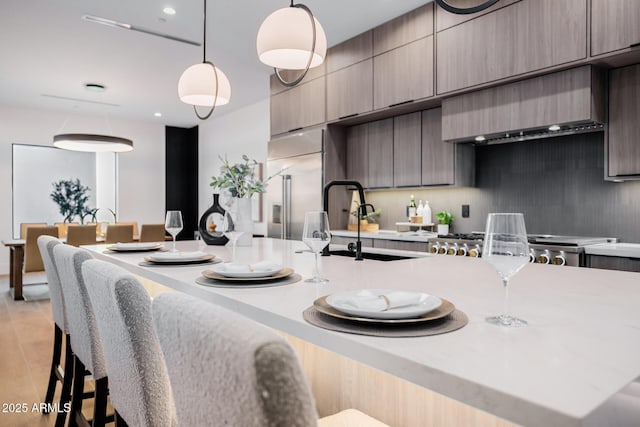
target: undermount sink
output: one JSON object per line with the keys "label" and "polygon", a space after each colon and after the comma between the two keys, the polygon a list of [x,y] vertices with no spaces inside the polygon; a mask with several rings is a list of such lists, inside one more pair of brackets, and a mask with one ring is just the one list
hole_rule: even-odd
{"label": "undermount sink", "polygon": [[[383,254],[377,253],[363,252],[361,256],[365,259],[370,259],[380,261],[391,261],[411,259],[413,258],[409,256],[397,255]],[[345,256],[355,258],[355,253],[347,250],[329,250],[330,255]]]}

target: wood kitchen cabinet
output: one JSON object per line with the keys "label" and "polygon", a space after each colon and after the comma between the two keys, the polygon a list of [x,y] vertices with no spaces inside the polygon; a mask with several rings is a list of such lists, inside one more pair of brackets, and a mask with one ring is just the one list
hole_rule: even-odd
{"label": "wood kitchen cabinet", "polygon": [[587,0],[522,0],[479,17],[446,29],[437,33],[436,59],[437,69],[436,73],[437,89],[436,93],[441,94],[571,62],[586,58],[587,34]]}
{"label": "wood kitchen cabinet", "polygon": [[422,153],[421,131],[422,125],[420,112],[404,115],[394,117],[393,136],[393,174],[394,178],[393,183],[394,187],[420,186],[421,182],[421,157]]}
{"label": "wood kitchen cabinet", "polygon": [[373,62],[373,76],[374,110],[433,96],[433,36],[429,36],[374,57]]}
{"label": "wood kitchen cabinet", "polygon": [[353,116],[373,110],[373,63],[372,58],[333,72],[327,75],[327,91],[326,95],[327,109],[327,120],[329,121]]}
{"label": "wood kitchen cabinet", "polygon": [[[320,65],[309,70],[300,84],[306,83],[316,79],[326,74],[326,61]],[[270,93],[272,95],[289,90],[289,88],[280,83],[275,75],[276,74],[270,74]],[[301,70],[280,70],[281,76],[287,81],[293,81],[301,74]]]}
{"label": "wood kitchen cabinet", "polygon": [[325,78],[324,76],[271,96],[271,134],[274,135],[291,131],[325,122],[326,118],[325,110],[326,106],[325,97]]}
{"label": "wood kitchen cabinet", "polygon": [[373,247],[375,248],[390,249],[403,250],[424,252],[428,252],[428,243],[424,242],[401,241],[397,240],[377,239],[373,239]]}
{"label": "wood kitchen cabinet", "polygon": [[348,128],[346,139],[347,143],[346,152],[346,158],[347,179],[359,181],[366,189],[369,185],[368,181],[369,159],[369,148],[368,143],[369,125],[367,124],[353,126]]}
{"label": "wood kitchen cabinet", "polygon": [[368,150],[368,188],[388,188],[393,187],[394,170],[393,149],[393,118],[369,123]]}
{"label": "wood kitchen cabinet", "polygon": [[425,5],[387,22],[373,29],[373,54],[377,55],[433,34],[433,3],[429,3]]}
{"label": "wood kitchen cabinet", "polygon": [[591,0],[591,55],[594,56],[606,53],[629,48],[635,45],[640,47],[640,1],[634,0]]}
{"label": "wood kitchen cabinet", "polygon": [[327,73],[331,73],[370,58],[373,56],[373,31],[370,30],[328,49],[326,59]]}
{"label": "wood kitchen cabinet", "polygon": [[[436,32],[438,32],[486,14],[491,13],[497,9],[504,7],[508,5],[523,0],[501,0],[492,6],[482,11],[471,14],[457,14],[449,12],[439,6],[435,5],[435,20]],[[471,6],[476,5],[480,2],[476,0],[471,2],[467,0],[464,4],[458,0],[454,4],[459,4],[462,6]]]}
{"label": "wood kitchen cabinet", "polygon": [[640,259],[636,258],[619,257],[613,256],[591,255],[587,255],[587,266],[591,268],[636,272],[640,272]]}
{"label": "wood kitchen cabinet", "polygon": [[609,122],[606,141],[608,178],[621,179],[627,178],[640,179],[640,64],[616,69],[610,71],[609,80]]}

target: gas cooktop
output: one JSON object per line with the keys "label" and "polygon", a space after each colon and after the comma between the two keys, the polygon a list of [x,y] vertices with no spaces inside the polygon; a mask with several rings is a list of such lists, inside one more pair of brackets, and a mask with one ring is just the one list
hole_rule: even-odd
{"label": "gas cooktop", "polygon": [[[542,244],[564,246],[582,246],[600,243],[615,242],[617,239],[602,237],[563,236],[558,235],[538,234],[528,234],[528,240],[530,244]],[[445,235],[438,235],[439,240],[440,239],[471,240],[480,241],[484,239],[484,232],[472,232],[470,233],[452,233]]]}

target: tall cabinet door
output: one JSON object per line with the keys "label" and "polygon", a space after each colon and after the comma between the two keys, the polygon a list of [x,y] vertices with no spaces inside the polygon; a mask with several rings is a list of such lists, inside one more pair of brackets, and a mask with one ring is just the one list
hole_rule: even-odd
{"label": "tall cabinet door", "polygon": [[395,187],[420,186],[421,182],[421,112],[394,117],[394,133],[393,142],[394,166],[393,170]]}
{"label": "tall cabinet door", "polygon": [[369,123],[369,135],[368,142],[369,146],[368,177],[369,188],[389,188],[393,186],[393,168],[394,164],[393,157],[394,152],[393,147],[393,118]]}
{"label": "tall cabinet door", "polygon": [[368,124],[363,124],[350,127],[347,131],[347,179],[359,181],[366,189],[369,185],[368,180],[369,157],[368,152],[368,136],[369,128]]}
{"label": "tall cabinet door", "polygon": [[591,0],[591,55],[594,56],[601,54],[623,49],[640,44],[640,1],[634,0]]}
{"label": "tall cabinet door", "polygon": [[442,140],[442,112],[441,108],[426,110],[422,112],[422,185],[429,185],[454,184],[454,153],[455,145],[452,143],[447,143]]}
{"label": "tall cabinet door", "polygon": [[325,78],[324,76],[271,96],[271,134],[275,135],[325,122]]}
{"label": "tall cabinet door", "polygon": [[613,70],[610,72],[609,97],[608,155],[608,161],[609,177],[620,177],[636,175],[640,175],[640,115],[640,65],[634,65]]}
{"label": "tall cabinet door", "polygon": [[371,111],[373,107],[373,94],[372,90],[373,80],[373,64],[371,59],[369,59],[334,72],[327,75],[327,121],[354,116],[361,113]]}

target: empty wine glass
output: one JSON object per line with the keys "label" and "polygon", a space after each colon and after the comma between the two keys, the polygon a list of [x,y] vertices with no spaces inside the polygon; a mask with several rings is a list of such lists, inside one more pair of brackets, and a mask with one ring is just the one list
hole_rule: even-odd
{"label": "empty wine glass", "polygon": [[482,254],[482,259],[494,268],[502,279],[504,290],[504,299],[503,314],[486,318],[486,322],[508,327],[522,327],[527,325],[526,321],[509,315],[508,298],[508,285],[510,278],[522,269],[529,261],[529,249],[523,213],[492,213],[488,215]]}
{"label": "empty wine glass", "polygon": [[237,230],[233,217],[232,213],[230,211],[226,211],[224,215],[222,230],[224,235],[227,237],[232,244],[232,262],[235,262],[236,243],[237,243],[238,238],[245,232]]}
{"label": "empty wine glass", "polygon": [[176,237],[180,232],[183,228],[183,223],[181,211],[175,210],[169,210],[166,214],[165,224],[165,228],[168,233],[173,236],[173,246],[172,251],[176,253]]}
{"label": "empty wine glass", "polygon": [[316,283],[325,283],[329,279],[321,278],[318,263],[318,254],[330,243],[331,235],[329,227],[329,223],[327,213],[323,211],[318,211],[316,212],[307,212],[305,215],[305,219],[303,231],[303,241],[311,250],[315,255],[315,264],[314,277],[305,280],[305,282]]}

